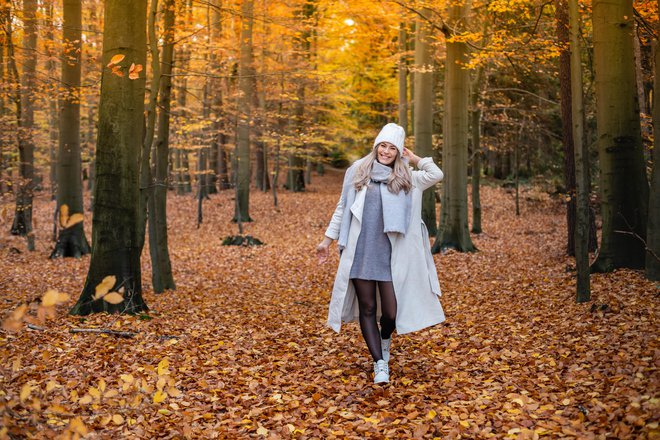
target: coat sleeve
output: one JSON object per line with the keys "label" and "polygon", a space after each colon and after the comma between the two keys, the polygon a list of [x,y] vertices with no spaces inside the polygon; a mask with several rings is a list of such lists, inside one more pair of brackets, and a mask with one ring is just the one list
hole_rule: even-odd
{"label": "coat sleeve", "polygon": [[346,170],[342,187],[342,192],[334,212],[331,218],[328,228],[326,229],[325,236],[334,240],[338,239],[340,234],[342,218],[346,202],[348,187],[352,184],[352,180],[355,164]]}
{"label": "coat sleeve", "polygon": [[434,185],[442,180],[444,175],[440,168],[434,163],[432,157],[426,157],[419,160],[417,167],[419,170],[413,172],[413,179],[416,186],[422,191]]}
{"label": "coat sleeve", "polygon": [[342,193],[336,207],[331,219],[328,227],[325,232],[325,236],[333,240],[337,240],[339,237],[344,208],[345,200],[343,192]]}

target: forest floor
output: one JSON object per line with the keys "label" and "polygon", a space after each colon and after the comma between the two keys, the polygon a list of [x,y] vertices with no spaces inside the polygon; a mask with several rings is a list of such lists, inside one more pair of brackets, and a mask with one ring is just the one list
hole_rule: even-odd
{"label": "forest floor", "polygon": [[[204,223],[196,229],[196,201],[190,196],[169,196],[170,249],[177,290],[157,295],[150,290],[149,253],[142,259],[144,296],[151,310],[142,316],[96,315],[74,318],[66,313],[75,302],[85,281],[89,258],[50,260],[53,204],[44,194],[35,201],[37,251],[26,252],[24,239],[9,236],[13,207],[11,199],[0,200],[0,319],[6,322],[0,334],[0,438],[73,438],[84,433],[89,439],[151,438],[582,438],[589,439],[660,438],[659,377],[658,285],[645,280],[641,271],[624,270],[592,276],[592,302],[576,305],[574,261],[565,256],[565,220],[561,202],[534,188],[523,188],[520,216],[516,216],[513,194],[495,185],[483,185],[483,233],[472,237],[480,252],[435,254],[447,322],[417,333],[394,336],[390,385],[379,386],[372,384],[372,364],[356,324],[346,324],[338,335],[324,325],[337,259],[335,251],[327,264],[318,265],[314,254],[338,198],[342,173],[331,169],[301,194],[279,193],[279,209],[274,209],[271,195],[252,191],[250,214],[255,221],[245,225],[245,232],[266,242],[258,247],[221,246],[223,237],[236,234],[231,191],[214,196],[204,204]],[[138,333],[131,339],[99,334],[71,334],[71,328],[101,328]],[[49,288],[70,295],[62,304],[47,307],[39,300]],[[11,315],[28,302],[26,316],[12,323]],[[86,212],[85,229],[90,237],[90,215]]]}

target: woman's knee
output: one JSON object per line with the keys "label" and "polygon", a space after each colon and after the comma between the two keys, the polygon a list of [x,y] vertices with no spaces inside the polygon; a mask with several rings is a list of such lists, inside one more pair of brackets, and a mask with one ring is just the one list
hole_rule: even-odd
{"label": "woman's knee", "polygon": [[359,313],[364,317],[372,317],[376,315],[376,313],[377,309],[376,304],[366,303],[359,303]]}

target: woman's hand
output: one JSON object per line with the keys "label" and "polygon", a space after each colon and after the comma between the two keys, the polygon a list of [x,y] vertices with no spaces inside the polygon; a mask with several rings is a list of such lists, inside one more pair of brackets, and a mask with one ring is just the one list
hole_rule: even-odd
{"label": "woman's hand", "polygon": [[329,255],[329,247],[332,242],[332,241],[329,237],[325,237],[323,241],[317,246],[316,251],[319,264],[324,264],[327,259]]}
{"label": "woman's hand", "polygon": [[412,151],[404,147],[402,156],[403,158],[407,158],[412,165],[416,166],[419,161],[421,158],[413,153]]}

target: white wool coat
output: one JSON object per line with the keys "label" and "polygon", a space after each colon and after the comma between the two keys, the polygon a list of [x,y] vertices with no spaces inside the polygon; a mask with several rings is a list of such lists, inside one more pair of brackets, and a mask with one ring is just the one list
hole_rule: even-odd
{"label": "white wool coat", "polygon": [[[397,301],[396,332],[400,334],[416,331],[442,322],[446,319],[439,299],[441,295],[436,268],[431,254],[428,231],[421,218],[422,192],[442,180],[443,174],[439,167],[429,157],[418,160],[418,171],[412,171],[412,206],[410,222],[406,234],[387,233],[392,246],[391,259],[391,268],[393,284]],[[359,315],[358,303],[353,284],[349,278],[357,242],[360,233],[362,216],[367,187],[365,186],[356,195],[352,206],[348,207],[352,213],[346,247],[342,251],[330,301],[327,325],[338,333],[343,322],[358,321]],[[336,241],[339,237],[344,209],[343,198],[340,198],[325,235]],[[345,180],[352,177],[354,173],[347,171],[344,178],[344,187],[352,183]],[[378,303],[378,316],[380,316],[380,295],[377,295]]]}

